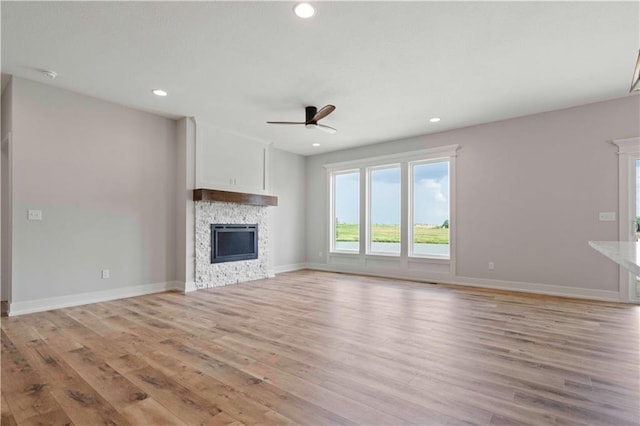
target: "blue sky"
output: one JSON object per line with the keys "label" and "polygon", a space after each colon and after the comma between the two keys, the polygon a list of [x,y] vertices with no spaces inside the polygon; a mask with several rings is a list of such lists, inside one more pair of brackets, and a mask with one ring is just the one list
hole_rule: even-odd
{"label": "blue sky", "polygon": [[423,224],[442,225],[444,221],[448,219],[449,215],[449,166],[448,162],[440,162],[436,163],[427,163],[414,166],[414,179],[413,183],[414,191],[414,222],[417,224]]}
{"label": "blue sky", "polygon": [[[448,163],[443,162],[419,164],[414,167],[414,219],[417,224],[424,224],[441,225],[448,218],[449,196]],[[372,220],[373,224],[400,224],[400,168],[387,168],[371,171],[371,192]],[[336,175],[336,212],[338,223],[358,223],[359,211],[359,173],[353,173]]]}

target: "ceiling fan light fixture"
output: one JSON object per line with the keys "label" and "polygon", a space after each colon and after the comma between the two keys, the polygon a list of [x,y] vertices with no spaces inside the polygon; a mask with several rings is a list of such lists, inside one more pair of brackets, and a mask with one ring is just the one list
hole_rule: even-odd
{"label": "ceiling fan light fixture", "polygon": [[318,127],[317,123],[305,123],[305,127],[308,129],[317,129]]}
{"label": "ceiling fan light fixture", "polygon": [[308,3],[297,3],[294,7],[294,12],[299,18],[306,19],[311,18],[315,13],[315,11],[312,5]]}

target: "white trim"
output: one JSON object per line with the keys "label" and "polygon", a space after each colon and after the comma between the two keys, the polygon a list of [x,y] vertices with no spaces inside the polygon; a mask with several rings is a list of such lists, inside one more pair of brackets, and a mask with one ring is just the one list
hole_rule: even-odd
{"label": "white trim", "polygon": [[456,277],[449,283],[451,284],[493,289],[539,294],[566,297],[615,302],[621,302],[617,291],[590,289],[575,287],[513,281],[483,279],[479,278],[463,277]]}
{"label": "white trim", "polygon": [[10,303],[12,299],[13,288],[13,145],[12,132],[7,132],[0,144],[0,151],[5,147],[7,154],[7,162],[5,175],[7,176],[6,182],[0,182],[0,184],[6,192],[6,197],[7,205],[3,206],[0,200],[0,209],[4,209],[6,217],[0,212],[0,227],[5,226],[0,240],[0,244],[8,244],[0,254],[0,268],[4,262],[5,269],[0,271],[0,281],[3,281],[6,287],[1,289],[2,296],[6,296],[6,301]]}
{"label": "white trim", "polygon": [[[640,159],[640,137],[635,137],[631,138],[619,139],[609,141],[618,147],[618,165],[619,205],[618,209],[619,241],[629,241],[633,239],[634,228],[636,220],[635,217],[635,206],[630,203],[632,194],[636,194],[635,167],[635,163],[636,159]],[[635,277],[624,267],[620,266],[619,271],[619,286],[618,291],[620,300],[627,302],[633,301],[638,299],[638,295],[635,294]]]}
{"label": "white trim", "polygon": [[364,167],[373,167],[387,163],[398,163],[406,161],[414,161],[430,159],[435,159],[440,157],[445,158],[455,156],[460,147],[458,144],[455,144],[438,147],[381,156],[371,157],[360,159],[341,162],[323,164],[323,167],[333,172],[343,169],[352,169]]}
{"label": "white trim", "polygon": [[610,142],[618,147],[618,154],[636,154],[640,153],[640,137],[631,137],[633,138],[628,138],[611,140]]}
{"label": "white trim", "polygon": [[[367,209],[363,209],[360,195],[363,189],[362,180],[362,169],[347,169],[336,172],[327,173],[329,191],[327,191],[328,196],[329,214],[328,246],[327,253],[332,253],[336,252],[354,254],[359,254],[360,250],[339,250],[335,248],[335,243],[334,238],[336,225],[335,220],[336,215],[335,208],[335,177],[338,175],[357,173],[358,177],[359,193],[358,192],[359,212],[359,221],[364,224],[361,213]],[[362,232],[362,226],[360,226],[361,234]],[[362,235],[359,237],[362,241]]]}
{"label": "white trim", "polygon": [[191,281],[190,282],[186,282],[184,285],[184,290],[183,288],[184,293],[187,293],[192,292],[197,290],[197,288],[195,282]]}
{"label": "white trim", "polygon": [[301,270],[307,268],[307,264],[305,263],[295,263],[297,264],[293,264],[276,266],[273,268],[273,272],[276,274]]}
{"label": "white trim", "polygon": [[[327,204],[329,208],[329,221],[327,247],[327,255],[340,254],[355,254],[359,256],[360,262],[364,264],[367,256],[385,256],[389,258],[398,258],[406,265],[410,260],[419,258],[448,260],[450,264],[450,274],[455,273],[456,267],[455,261],[456,189],[456,155],[459,145],[448,146],[385,156],[375,157],[376,162],[369,164],[367,159],[326,165],[327,187]],[[447,162],[449,166],[449,256],[433,255],[426,255],[422,256],[410,255],[409,243],[410,227],[412,222],[411,211],[413,207],[412,186],[412,173],[414,165],[435,162]],[[372,252],[371,245],[371,173],[376,169],[399,167],[401,175],[401,201],[400,224],[401,240],[399,253]],[[336,250],[334,241],[335,229],[335,176],[344,174],[354,173],[359,170],[360,184],[359,196],[360,204],[360,242],[358,251]],[[337,165],[348,168],[332,168]],[[355,169],[355,164],[360,164],[359,169]],[[443,152],[449,156],[442,156]]]}
{"label": "white trim", "polygon": [[113,289],[48,298],[17,302],[10,302],[8,315],[13,316],[69,307],[101,302],[144,295],[169,291],[183,291],[183,286],[180,282],[172,281]]}
{"label": "white trim", "polygon": [[[432,159],[412,161],[406,163],[407,175],[406,180],[408,188],[408,202],[402,207],[407,209],[406,215],[407,219],[407,243],[405,246],[407,251],[406,256],[409,259],[440,259],[450,261],[453,265],[455,257],[453,254],[455,249],[455,236],[453,231],[455,230],[455,219],[454,214],[455,210],[455,162],[456,156],[452,156],[446,159]],[[413,252],[414,245],[412,242],[414,239],[413,231],[414,194],[414,169],[416,165],[432,164],[435,163],[447,163],[448,167],[448,176],[449,220],[448,218],[449,225],[448,229],[449,235],[449,255],[439,255],[435,254],[423,255],[417,254]]]}
{"label": "white trim", "polygon": [[263,148],[263,186],[262,190],[269,195],[271,187],[270,185],[271,179],[270,175],[272,170],[270,166],[272,153],[271,152],[273,144],[269,143],[268,145]]}
{"label": "white trim", "polygon": [[405,271],[391,272],[367,269],[366,271],[354,268],[340,266],[311,263],[307,265],[308,269],[330,272],[347,273],[413,281],[437,284],[447,284],[517,292],[547,295],[613,302],[621,302],[618,292],[612,291],[535,283],[487,279],[444,275],[440,277],[433,273],[429,278],[424,273],[413,275]]}
{"label": "white trim", "polygon": [[457,160],[456,156],[452,156],[449,160],[449,229],[449,250],[450,274],[454,276],[457,274],[457,195]]}
{"label": "white trim", "polygon": [[[402,230],[404,223],[403,219],[405,216],[407,207],[406,202],[407,201],[403,195],[406,189],[406,163],[387,163],[383,164],[378,164],[364,169],[366,184],[366,189],[365,224],[366,228],[365,235],[365,247],[364,254],[369,255],[396,257],[400,257],[403,252],[406,245],[402,237]],[[396,253],[377,252],[373,251],[372,246],[373,221],[371,217],[372,213],[372,172],[386,169],[398,169],[400,173],[400,209],[399,213],[400,227],[400,251]],[[405,252],[403,257],[406,258]]]}

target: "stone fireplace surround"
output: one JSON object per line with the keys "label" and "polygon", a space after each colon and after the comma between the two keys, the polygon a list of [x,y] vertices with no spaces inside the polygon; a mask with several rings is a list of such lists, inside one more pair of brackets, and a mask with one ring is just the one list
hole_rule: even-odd
{"label": "stone fireplace surround", "polygon": [[[267,206],[277,205],[277,197],[221,191],[197,189],[194,191],[195,211],[195,253],[196,257],[195,278],[195,285],[197,289],[216,287],[269,277],[269,230],[267,216]],[[210,260],[211,250],[211,230],[210,225],[214,223],[221,224],[258,224],[258,259],[211,264]]]}

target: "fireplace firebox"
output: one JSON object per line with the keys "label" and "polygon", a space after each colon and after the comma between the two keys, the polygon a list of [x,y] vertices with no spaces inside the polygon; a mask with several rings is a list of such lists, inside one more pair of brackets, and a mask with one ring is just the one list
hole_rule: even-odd
{"label": "fireplace firebox", "polygon": [[211,263],[217,263],[256,259],[258,258],[258,224],[211,224]]}

